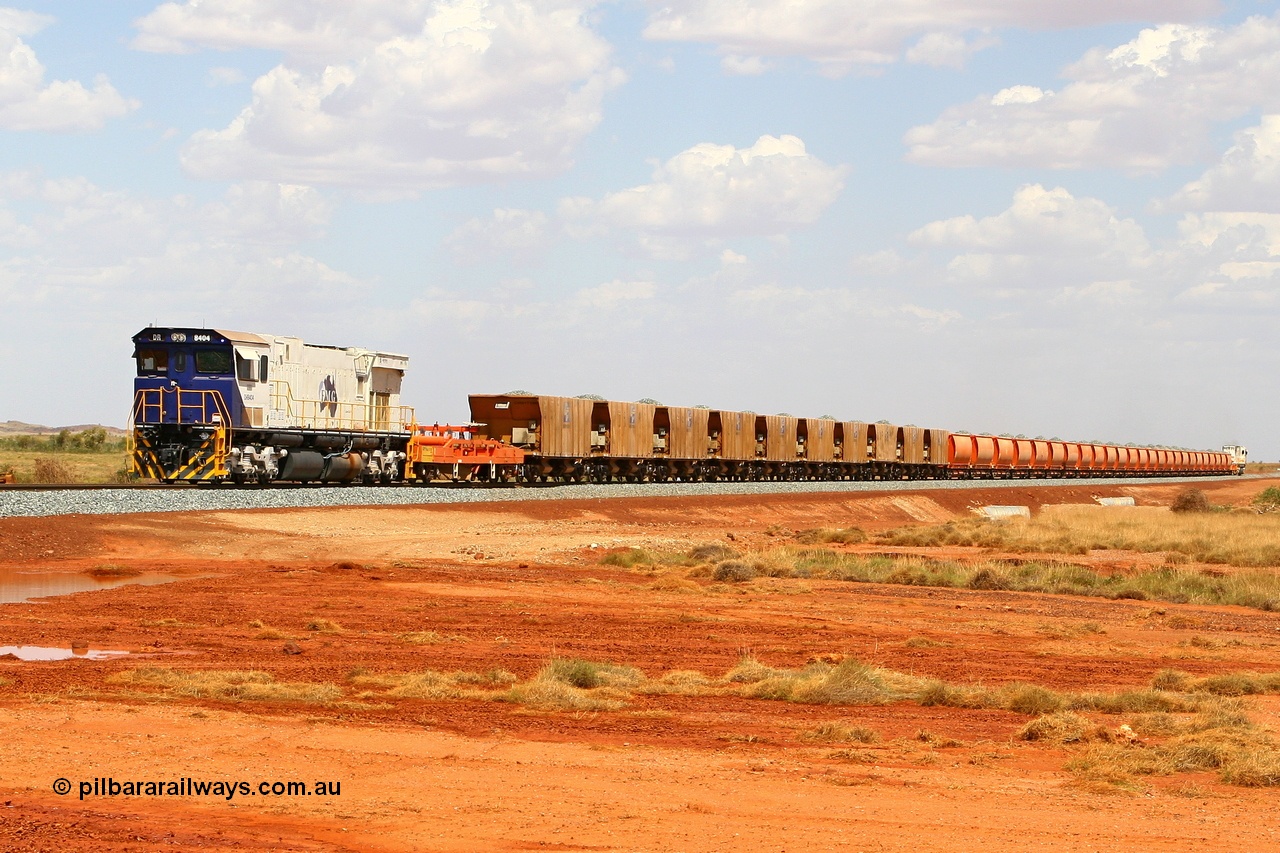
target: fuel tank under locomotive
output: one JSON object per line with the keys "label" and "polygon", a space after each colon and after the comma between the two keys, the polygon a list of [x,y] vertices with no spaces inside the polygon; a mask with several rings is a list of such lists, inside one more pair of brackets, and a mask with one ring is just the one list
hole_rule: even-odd
{"label": "fuel tank under locomotive", "polygon": [[349,452],[326,455],[314,450],[292,450],[281,461],[277,480],[292,481],[351,482],[360,479],[364,472],[365,464],[364,457],[358,452]]}

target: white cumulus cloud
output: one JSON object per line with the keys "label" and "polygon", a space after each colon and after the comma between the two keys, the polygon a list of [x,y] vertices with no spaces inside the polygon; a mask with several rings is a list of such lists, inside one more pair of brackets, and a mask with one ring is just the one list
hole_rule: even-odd
{"label": "white cumulus cloud", "polygon": [[735,237],[775,237],[817,220],[841,192],[847,168],[828,164],[808,153],[802,140],[789,134],[778,137],[765,135],[748,148],[708,143],[698,144],[672,157],[654,171],[652,182],[615,192],[598,199],[566,199],[561,206],[562,215],[571,222],[584,222],[586,229],[607,226],[636,233],[657,252],[675,253],[692,241],[713,241]]}
{"label": "white cumulus cloud", "polygon": [[999,39],[985,33],[968,40],[960,34],[949,32],[933,32],[925,35],[905,53],[905,58],[908,62],[938,67],[963,68],[969,57],[978,52],[998,44]]}
{"label": "white cumulus cloud", "polygon": [[1198,179],[1187,184],[1170,201],[1170,205],[1186,209],[1220,211],[1257,211],[1280,214],[1280,114],[1263,115],[1260,124],[1237,133],[1233,144],[1217,164],[1208,170]]}
{"label": "white cumulus cloud", "polygon": [[506,208],[498,208],[487,218],[473,218],[454,230],[444,241],[460,262],[491,259],[495,254],[503,254],[525,259],[535,256],[545,248],[550,238],[551,226],[549,215],[541,211]]}
{"label": "white cumulus cloud", "polygon": [[653,299],[657,291],[655,283],[647,281],[631,281],[616,279],[606,283],[578,291],[574,300],[582,307],[595,310],[609,311],[632,306],[639,302]]}
{"label": "white cumulus cloud", "polygon": [[229,0],[219,3],[202,3],[166,4],[138,22],[137,46],[151,50],[274,48],[285,52],[286,60],[253,82],[252,100],[226,128],[195,133],[183,152],[183,165],[195,177],[217,179],[262,179],[314,185],[345,185],[396,195],[436,187],[557,173],[570,165],[573,149],[600,121],[603,98],[625,75],[611,63],[611,46],[588,26],[591,0],[436,0],[432,2],[290,3],[279,0]]}
{"label": "white cumulus cloud", "polygon": [[103,188],[81,177],[47,179],[30,172],[0,175],[0,298],[8,304],[46,310],[65,310],[70,306],[111,306],[111,311],[151,317],[162,311],[188,311],[194,298],[207,305],[211,293],[221,300],[276,309],[323,303],[351,283],[350,278],[299,252],[298,243],[323,235],[332,207],[318,192],[305,187],[259,183],[232,186],[221,200],[201,204],[184,195],[157,197]]}
{"label": "white cumulus cloud", "polygon": [[645,36],[657,40],[711,43],[723,54],[737,58],[728,70],[736,70],[749,57],[801,57],[817,63],[826,73],[841,74],[857,66],[874,66],[895,62],[906,52],[908,61],[959,67],[972,52],[995,44],[986,31],[1002,27],[1041,29],[1089,26],[1122,21],[1173,21],[1195,19],[1218,10],[1217,0],[1080,0],[1068,3],[1030,3],[1023,0],[917,0],[907,3],[882,0],[853,3],[843,0],[668,0],[653,3]]}
{"label": "white cumulus cloud", "polygon": [[90,88],[75,80],[45,81],[46,69],[22,37],[35,34],[54,21],[47,16],[8,8],[0,8],[0,128],[23,131],[82,131],[98,129],[109,119],[119,117],[138,107],[137,101],[123,97],[110,83],[105,75],[98,75]]}
{"label": "white cumulus cloud", "polygon": [[1197,160],[1209,154],[1209,134],[1215,122],[1235,119],[1257,109],[1280,112],[1280,18],[1253,17],[1235,26],[1222,28],[1168,23],[1144,30],[1131,41],[1110,50],[1094,49],[1063,73],[1070,82],[1055,92],[1028,85],[1016,85],[944,111],[934,123],[913,128],[905,136],[910,162],[943,166],[1000,166],[1066,168],[1117,167],[1147,172]]}
{"label": "white cumulus cloud", "polygon": [[1077,198],[1063,188],[1047,189],[1039,184],[1023,186],[1016,192],[1009,208],[995,215],[982,218],[967,215],[930,223],[911,234],[909,240],[922,248],[959,250],[946,264],[950,277],[957,282],[974,283],[991,290],[1014,288],[1019,293],[1069,285],[1089,284],[1100,278],[1113,279],[1117,272],[1143,269],[1152,263],[1152,250],[1142,228],[1134,220],[1121,218],[1104,202],[1091,198]]}

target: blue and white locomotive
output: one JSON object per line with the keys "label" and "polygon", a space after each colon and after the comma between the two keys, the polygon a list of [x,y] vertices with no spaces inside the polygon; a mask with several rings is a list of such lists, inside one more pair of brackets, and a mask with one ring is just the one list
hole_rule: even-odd
{"label": "blue and white locomotive", "polygon": [[134,336],[137,372],[131,423],[131,462],[134,475],[163,481],[232,482],[393,482],[403,477],[405,451],[413,421],[412,409],[400,405],[400,392],[409,357],[372,350],[307,344],[298,338],[198,328],[148,327]]}

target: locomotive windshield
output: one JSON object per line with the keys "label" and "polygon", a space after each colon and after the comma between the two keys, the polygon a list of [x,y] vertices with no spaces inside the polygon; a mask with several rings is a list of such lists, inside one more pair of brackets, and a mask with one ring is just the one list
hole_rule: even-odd
{"label": "locomotive windshield", "polygon": [[167,349],[138,349],[136,355],[138,376],[151,375],[164,375],[167,370]]}
{"label": "locomotive windshield", "polygon": [[221,350],[209,349],[196,350],[195,357],[196,372],[205,374],[231,375],[233,371],[232,353],[230,349]]}

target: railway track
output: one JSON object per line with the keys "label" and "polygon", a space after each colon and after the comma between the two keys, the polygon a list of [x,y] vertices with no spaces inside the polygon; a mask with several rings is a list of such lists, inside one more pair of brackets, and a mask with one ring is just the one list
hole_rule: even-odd
{"label": "railway track", "polygon": [[98,491],[246,492],[251,493],[267,491],[303,491],[360,489],[369,488],[381,490],[412,490],[424,487],[439,489],[487,489],[547,488],[564,485],[559,483],[520,483],[456,482],[440,481],[429,483],[410,483],[400,482],[391,484],[369,485],[357,483],[312,483],[278,482],[266,486],[252,485],[239,486],[228,483],[215,484],[207,482],[193,481],[178,483],[21,484],[0,484],[0,493],[13,492]]}
{"label": "railway track", "polygon": [[[1209,481],[1240,478],[1229,475],[1222,477],[1155,478],[867,481],[770,481],[691,483],[529,484],[494,486],[476,483],[440,483],[438,487],[418,488],[382,486],[327,486],[217,487],[173,484],[26,485],[0,487],[0,518],[20,516],[103,515],[205,511],[226,511],[313,508],[335,508],[551,500],[606,500],[627,498],[706,497],[725,495],[794,495],[808,493],[858,493],[1051,487],[1089,491],[1089,495],[1120,495],[1117,487],[1176,483],[1191,486]],[[1020,503],[1012,493],[1008,502]]]}
{"label": "railway track", "polygon": [[[94,483],[48,484],[12,483],[0,484],[0,495],[7,492],[152,491],[171,491],[193,493],[257,493],[279,491],[337,491],[375,489],[379,491],[416,491],[420,489],[511,490],[586,487],[590,485],[646,487],[707,485],[755,485],[758,491],[768,491],[767,486],[788,484],[809,486],[813,490],[822,490],[822,485],[837,486],[844,484],[863,483],[875,488],[898,486],[909,489],[921,484],[932,484],[925,488],[937,488],[937,484],[951,483],[958,489],[982,484],[1043,486],[1093,483],[1110,484],[1161,482],[1195,482],[1233,478],[1238,475],[1205,476],[1197,475],[1184,477],[1048,478],[959,478],[844,480],[759,481],[735,480],[646,483],[617,482],[598,484],[550,481],[536,482],[448,481],[416,482],[399,482],[388,484],[274,482],[266,486],[197,481],[169,483]],[[1265,475],[1248,474],[1245,479]]]}

